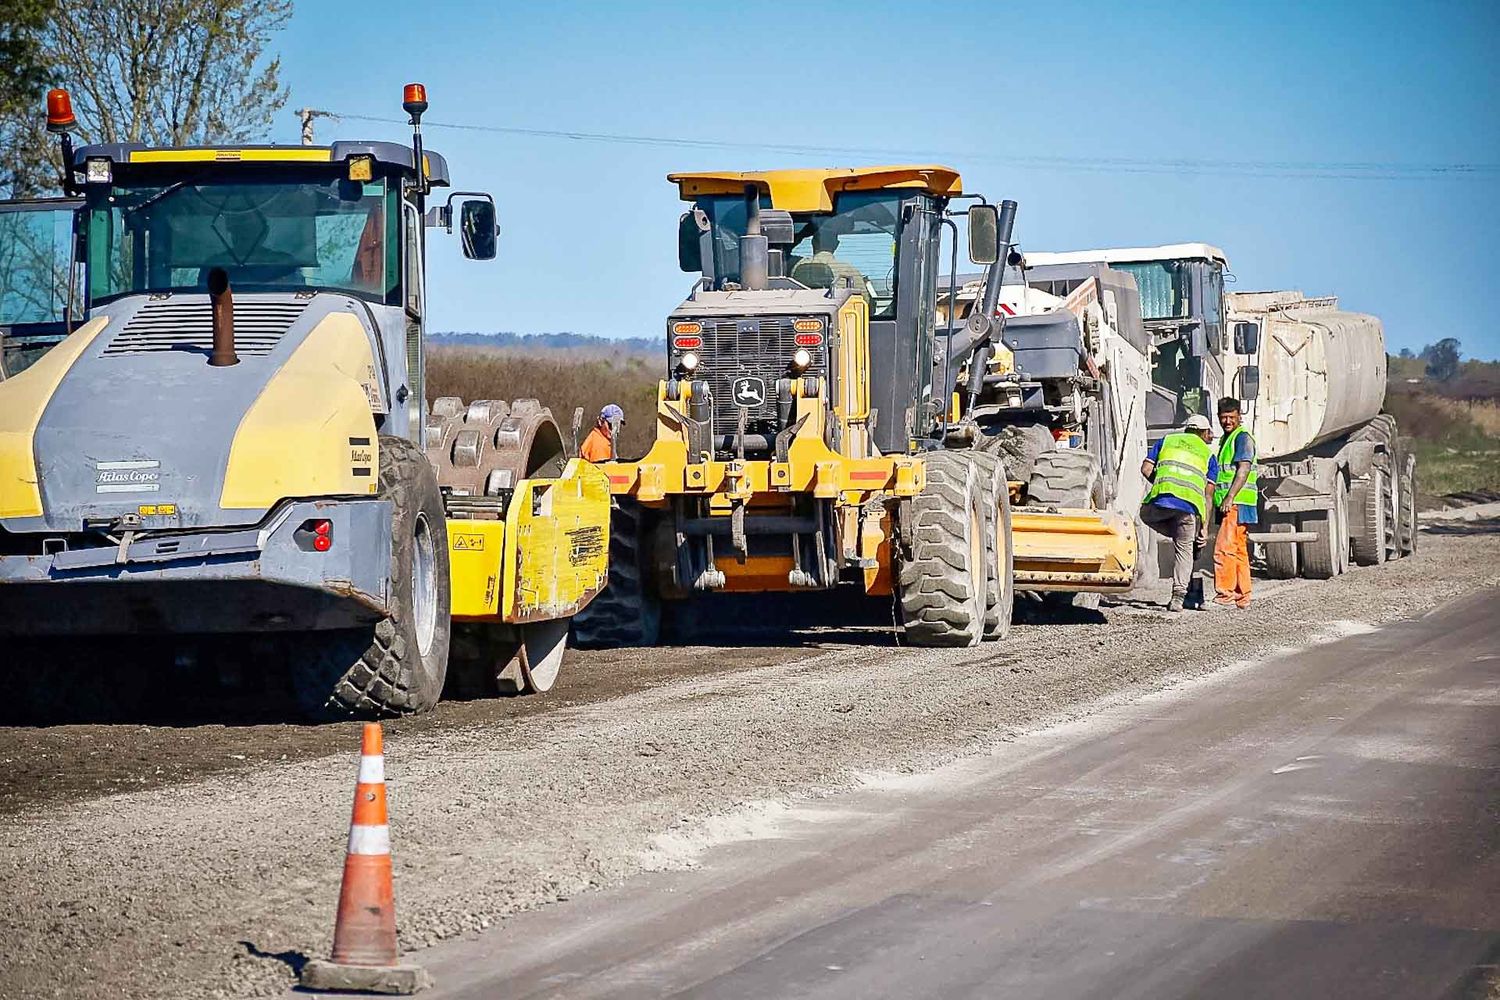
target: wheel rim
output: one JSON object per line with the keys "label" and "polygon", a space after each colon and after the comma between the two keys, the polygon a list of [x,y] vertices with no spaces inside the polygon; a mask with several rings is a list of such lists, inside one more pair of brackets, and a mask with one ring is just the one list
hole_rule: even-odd
{"label": "wheel rim", "polygon": [[1334,555],[1335,575],[1349,571],[1349,486],[1344,485],[1344,478],[1341,474],[1338,480],[1338,491],[1334,496],[1335,529],[1334,534]]}
{"label": "wheel rim", "polygon": [[985,606],[985,596],[987,577],[985,566],[985,547],[983,525],[983,519],[977,506],[971,505],[969,513],[970,528],[969,537],[969,546],[971,590],[978,611],[976,624],[982,622]]}
{"label": "wheel rim", "polygon": [[419,651],[424,658],[431,651],[436,633],[437,603],[436,550],[430,525],[425,514],[420,512],[416,516],[412,570],[412,584],[413,618]]}
{"label": "wheel rim", "polygon": [[[1010,553],[1009,549],[1010,533],[998,509],[995,514],[996,518],[995,537],[995,568],[998,584],[997,588],[1000,604],[1004,603],[1010,580],[1006,571],[1010,561]],[[999,488],[1007,489],[1006,483],[1002,482]]]}

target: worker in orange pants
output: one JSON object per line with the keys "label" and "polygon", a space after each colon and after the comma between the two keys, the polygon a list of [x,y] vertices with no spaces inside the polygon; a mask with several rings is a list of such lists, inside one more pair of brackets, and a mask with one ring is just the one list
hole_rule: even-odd
{"label": "worker in orange pants", "polygon": [[1248,607],[1251,596],[1251,577],[1248,546],[1248,525],[1258,521],[1258,473],[1255,467],[1255,442],[1242,424],[1241,406],[1237,398],[1225,397],[1218,405],[1219,422],[1224,433],[1216,463],[1216,485],[1214,503],[1220,518],[1214,550],[1215,602],[1221,606]]}
{"label": "worker in orange pants", "polygon": [[1221,515],[1213,553],[1216,602],[1224,605],[1233,604],[1241,609],[1249,605],[1251,593],[1251,575],[1248,545],[1248,526],[1239,522],[1237,505],[1229,505],[1228,513]]}

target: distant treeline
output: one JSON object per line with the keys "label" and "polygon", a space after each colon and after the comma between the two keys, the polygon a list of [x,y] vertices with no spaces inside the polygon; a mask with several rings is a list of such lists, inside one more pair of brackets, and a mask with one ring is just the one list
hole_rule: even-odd
{"label": "distant treeline", "polygon": [[1417,354],[1406,348],[1400,354],[1389,356],[1389,379],[1393,385],[1421,383],[1427,391],[1453,399],[1472,401],[1500,400],[1500,362],[1462,358],[1460,342],[1452,338],[1446,338],[1434,344],[1428,345]]}
{"label": "distant treeline", "polygon": [[493,333],[451,332],[429,334],[428,341],[439,346],[467,347],[514,350],[580,351],[598,355],[638,355],[656,357],[665,355],[665,339],[635,337],[615,338],[565,332],[526,334],[502,331]]}

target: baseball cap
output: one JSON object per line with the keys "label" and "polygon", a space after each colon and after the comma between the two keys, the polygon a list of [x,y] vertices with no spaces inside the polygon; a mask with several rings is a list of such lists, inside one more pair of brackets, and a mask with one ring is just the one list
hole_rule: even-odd
{"label": "baseball cap", "polygon": [[623,421],[625,416],[622,409],[619,405],[611,403],[604,406],[600,413],[600,418],[607,421],[616,420]]}
{"label": "baseball cap", "polygon": [[1188,418],[1185,426],[1187,430],[1196,431],[1212,430],[1212,426],[1206,416],[1199,414],[1194,414]]}

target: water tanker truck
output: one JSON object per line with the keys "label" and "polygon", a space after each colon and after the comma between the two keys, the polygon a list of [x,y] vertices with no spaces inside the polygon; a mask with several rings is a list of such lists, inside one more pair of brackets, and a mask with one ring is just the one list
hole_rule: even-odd
{"label": "water tanker truck", "polygon": [[[1202,242],[1159,246],[1026,254],[1032,265],[1103,263],[1136,277],[1144,319],[1153,344],[1152,385],[1146,401],[1147,426],[1153,441],[1181,427],[1190,414],[1214,417],[1217,398],[1225,394],[1240,397],[1258,452],[1261,519],[1249,539],[1260,546],[1270,575],[1327,578],[1344,572],[1351,564],[1371,565],[1412,552],[1416,544],[1416,458],[1399,443],[1395,418],[1382,412],[1386,381],[1386,359],[1382,325],[1376,317],[1339,309],[1336,297],[1310,298],[1297,291],[1225,293],[1229,263],[1223,251]],[[1157,540],[1157,566],[1168,565],[1164,541]]]}
{"label": "water tanker truck", "polygon": [[1268,571],[1278,577],[1328,578],[1344,571],[1351,564],[1372,565],[1410,554],[1416,547],[1416,459],[1399,441],[1395,418],[1383,412],[1387,363],[1382,325],[1376,317],[1340,309],[1336,297],[1309,298],[1299,291],[1229,293],[1226,297],[1229,332],[1222,357],[1230,391],[1244,401],[1246,423],[1258,446],[1261,520],[1249,538],[1263,547]]}

